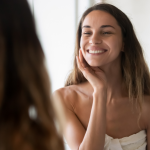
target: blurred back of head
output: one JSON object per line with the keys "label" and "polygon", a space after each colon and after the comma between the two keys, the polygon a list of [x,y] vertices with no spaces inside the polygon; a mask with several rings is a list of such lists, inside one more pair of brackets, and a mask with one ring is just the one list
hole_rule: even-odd
{"label": "blurred back of head", "polygon": [[17,150],[21,149],[22,150],[26,149],[30,150],[39,149],[45,150],[52,149],[50,150],[59,149],[59,150],[64,149],[62,139],[59,137],[54,124],[54,117],[53,108],[51,104],[50,97],[50,85],[48,75],[45,67],[44,60],[44,54],[37,36],[36,34],[34,22],[30,9],[26,0],[0,0],[0,149],[2,150],[13,149]]}

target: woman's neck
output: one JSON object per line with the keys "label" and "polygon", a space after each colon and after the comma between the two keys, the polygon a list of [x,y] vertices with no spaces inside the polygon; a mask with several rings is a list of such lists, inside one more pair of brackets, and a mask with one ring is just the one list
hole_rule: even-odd
{"label": "woman's neck", "polygon": [[121,66],[121,57],[118,57],[117,59],[110,63],[104,66],[101,66],[100,69],[103,70],[106,76],[107,80],[107,95],[108,99],[122,97],[127,96],[127,90],[126,90],[123,78]]}

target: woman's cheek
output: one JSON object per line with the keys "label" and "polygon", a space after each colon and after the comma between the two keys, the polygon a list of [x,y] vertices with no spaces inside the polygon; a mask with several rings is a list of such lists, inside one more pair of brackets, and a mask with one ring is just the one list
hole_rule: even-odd
{"label": "woman's cheek", "polygon": [[122,41],[121,41],[117,39],[112,45],[112,48],[119,52],[122,50],[122,43],[123,45]]}
{"label": "woman's cheek", "polygon": [[123,43],[122,38],[121,36],[115,36],[111,42],[111,44],[112,48],[118,51],[121,51]]}
{"label": "woman's cheek", "polygon": [[83,48],[83,37],[81,35],[80,43],[80,47]]}
{"label": "woman's cheek", "polygon": [[116,51],[117,53],[117,51],[121,51],[122,45],[122,41],[118,38],[114,38],[112,39],[108,40],[110,41],[105,41],[105,43],[112,51]]}

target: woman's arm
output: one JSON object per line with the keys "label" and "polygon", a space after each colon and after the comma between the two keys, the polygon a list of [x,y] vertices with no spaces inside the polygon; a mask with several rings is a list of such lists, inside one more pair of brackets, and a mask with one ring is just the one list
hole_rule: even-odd
{"label": "woman's arm", "polygon": [[[105,133],[106,113],[106,104],[104,100],[105,98],[105,93],[104,95],[96,93],[93,94],[93,102],[90,116],[89,123],[86,131],[78,119],[73,110],[72,105],[71,103],[70,105],[70,100],[73,96],[75,100],[76,99],[76,95],[72,90],[71,92],[66,89],[61,89],[56,91],[55,91],[53,95],[55,103],[55,107],[57,110],[58,117],[61,122],[61,125],[63,129],[63,134],[71,150],[102,150],[104,146]],[[63,109],[60,110],[61,107],[57,107],[61,105],[60,104],[62,105]],[[69,92],[70,95],[67,96],[65,95]]]}
{"label": "woman's arm", "polygon": [[[85,130],[81,123],[78,119],[74,112],[72,104],[72,99],[76,99],[77,97],[76,93],[73,91],[69,89],[68,89],[63,88],[58,90],[53,93],[53,100],[55,104],[56,111],[58,115],[57,115],[60,121],[62,129],[63,134],[67,143],[71,149],[72,150],[78,150],[80,145],[82,141],[86,131]],[[60,110],[63,110],[63,113],[61,113],[58,107],[58,105],[62,105],[63,109]]]}
{"label": "woman's arm", "polygon": [[[72,150],[103,150],[104,148],[105,135],[106,127],[106,111],[107,91],[107,85],[105,76],[103,72],[98,68],[90,69],[92,68],[88,66],[84,63],[84,59],[80,50],[80,54],[78,58],[77,56],[77,60],[78,66],[82,73],[92,86],[94,90],[93,95],[93,102],[90,115],[88,126],[86,130],[86,132],[83,126],[77,117],[74,112],[73,106],[71,102],[72,98],[76,100],[78,98],[76,93],[74,92],[76,91],[71,91],[71,93],[69,89],[61,89],[56,91],[54,95],[59,95],[61,101],[65,111],[66,121],[63,131],[64,132],[64,136],[69,146]],[[54,96],[55,100],[56,96]]]}
{"label": "woman's arm", "polygon": [[104,146],[106,129],[106,110],[107,92],[107,81],[104,72],[97,67],[93,68],[90,67],[85,61],[82,54],[81,49],[79,52],[79,57],[77,57],[77,61],[78,67],[81,71],[85,77],[89,82],[93,88],[94,92],[93,93],[93,102],[90,117],[87,129],[82,142],[81,143],[79,147],[79,149],[84,150],[92,150],[90,149],[99,150],[103,150]]}
{"label": "woman's arm", "polygon": [[[93,95],[93,102],[90,117],[89,122],[86,133],[85,134],[83,140],[80,145],[79,148],[81,150],[103,150],[104,146],[105,139],[106,125],[106,95],[98,92],[95,92]],[[105,94],[105,91],[104,92]]]}

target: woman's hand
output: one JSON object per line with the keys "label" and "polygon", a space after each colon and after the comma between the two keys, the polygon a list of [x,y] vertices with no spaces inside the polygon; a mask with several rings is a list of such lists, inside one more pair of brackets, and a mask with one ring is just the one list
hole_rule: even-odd
{"label": "woman's hand", "polygon": [[79,52],[79,56],[77,56],[77,60],[78,68],[80,69],[84,76],[89,82],[93,88],[94,90],[93,95],[93,99],[90,116],[87,128],[82,142],[81,143],[79,147],[79,149],[83,150],[84,149],[89,150],[93,149],[95,150],[104,149],[105,136],[106,130],[106,111],[107,93],[107,82],[106,77],[103,71],[98,67],[92,67],[88,65],[82,54],[81,49]]}
{"label": "woman's hand", "polygon": [[89,81],[92,86],[94,90],[94,91],[102,89],[107,89],[107,82],[106,77],[103,71],[98,67],[90,67],[85,60],[82,54],[81,48],[79,51],[79,56],[76,56],[78,67],[83,74],[85,78]]}

